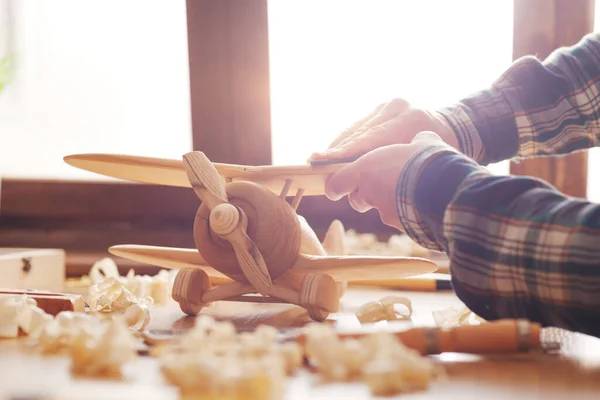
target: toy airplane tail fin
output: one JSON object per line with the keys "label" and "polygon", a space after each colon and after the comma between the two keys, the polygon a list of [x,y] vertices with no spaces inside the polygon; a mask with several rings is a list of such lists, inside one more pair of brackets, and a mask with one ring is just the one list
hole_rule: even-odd
{"label": "toy airplane tail fin", "polygon": [[322,244],[328,256],[338,256],[347,255],[347,250],[345,240],[345,229],[341,221],[335,219],[331,224],[326,233]]}

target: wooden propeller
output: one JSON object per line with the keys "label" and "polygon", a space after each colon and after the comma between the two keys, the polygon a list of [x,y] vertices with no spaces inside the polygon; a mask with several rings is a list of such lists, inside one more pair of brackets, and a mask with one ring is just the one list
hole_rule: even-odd
{"label": "wooden propeller", "polygon": [[223,182],[214,166],[202,152],[192,152],[183,156],[185,168],[190,182],[195,192],[202,202],[209,210],[209,225],[211,230],[221,238],[227,240],[232,246],[236,256],[238,264],[245,278],[263,295],[268,295],[272,286],[271,278],[261,253],[252,240],[246,233],[248,221],[245,212],[240,208],[228,202],[228,198]]}
{"label": "wooden propeller", "polygon": [[300,280],[286,273],[296,263],[304,238],[309,238],[311,232],[304,231],[294,209],[279,196],[259,185],[251,182],[230,182],[226,184],[221,178],[216,168],[202,152],[190,152],[183,156],[184,165],[190,184],[201,201],[194,224],[194,238],[198,251],[210,266],[235,281],[212,289],[209,276],[204,270],[181,269],[175,280],[173,295],[185,312],[195,314],[208,302],[221,299],[230,299],[258,292],[261,296],[261,301],[282,301],[303,306],[314,319],[325,319],[330,312],[338,311],[338,290],[336,282],[328,275],[318,272],[307,272]]}

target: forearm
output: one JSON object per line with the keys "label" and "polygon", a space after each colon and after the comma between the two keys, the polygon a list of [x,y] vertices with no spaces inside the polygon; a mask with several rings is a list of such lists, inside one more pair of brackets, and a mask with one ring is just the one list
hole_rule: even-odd
{"label": "forearm", "polygon": [[525,57],[518,60],[498,79],[488,89],[477,92],[452,106],[439,110],[456,134],[461,151],[483,165],[508,159],[563,154],[596,146],[600,143],[600,34],[587,35],[575,46],[558,49],[542,62],[533,57]]}
{"label": "forearm", "polygon": [[399,207],[402,224],[414,240],[429,248],[448,252],[453,286],[460,299],[473,311],[485,319],[492,320],[503,318],[526,318],[548,326],[555,326],[600,336],[600,206],[585,201],[568,198],[543,182],[534,178],[492,176],[487,170],[461,155],[439,149],[431,149],[428,154],[417,155],[410,161],[413,169],[401,180],[412,185],[414,196],[405,203],[417,205]]}

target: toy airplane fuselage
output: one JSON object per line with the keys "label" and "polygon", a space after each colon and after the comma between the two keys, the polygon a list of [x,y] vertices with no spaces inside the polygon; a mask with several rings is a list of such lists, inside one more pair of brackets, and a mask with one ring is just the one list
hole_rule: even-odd
{"label": "toy airplane fuselage", "polygon": [[[102,154],[84,154],[65,157],[65,161],[72,166],[107,176],[136,182],[193,188],[200,201],[194,224],[194,239],[197,249],[183,249],[133,245],[112,246],[109,250],[114,255],[166,268],[179,269],[173,288],[173,296],[185,313],[195,315],[207,304],[218,300],[291,303],[305,308],[313,320],[325,320],[330,313],[338,311],[339,301],[349,280],[393,279],[433,272],[438,268],[432,261],[413,257],[373,257],[329,255],[305,219],[295,212],[303,196],[324,195],[327,178],[346,164],[341,163],[293,166],[249,166],[213,163],[201,152],[195,151],[184,155],[182,161],[156,158]],[[289,204],[286,199],[292,192],[294,196]]]}

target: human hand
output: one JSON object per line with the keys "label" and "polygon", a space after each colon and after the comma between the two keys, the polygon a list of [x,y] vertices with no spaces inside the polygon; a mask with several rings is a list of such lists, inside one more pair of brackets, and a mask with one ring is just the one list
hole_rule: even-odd
{"label": "human hand", "polygon": [[389,102],[381,104],[370,114],[356,123],[337,137],[329,146],[326,151],[313,153],[309,161],[316,160],[350,158],[360,156],[380,147],[398,144],[408,144],[419,132],[428,131],[435,132],[442,140],[456,149],[459,147],[455,134],[444,118],[439,114],[411,106],[407,101],[400,99],[394,99]]}
{"label": "human hand", "polygon": [[396,195],[398,180],[408,159],[419,150],[432,145],[440,145],[450,148],[438,135],[430,131],[425,131],[417,134],[409,144],[400,144],[384,146],[371,151],[333,174],[326,183],[325,191],[329,199],[336,201],[347,195],[352,208],[359,212],[363,213],[373,208],[377,209],[384,224],[402,230],[397,211],[397,200]]}

